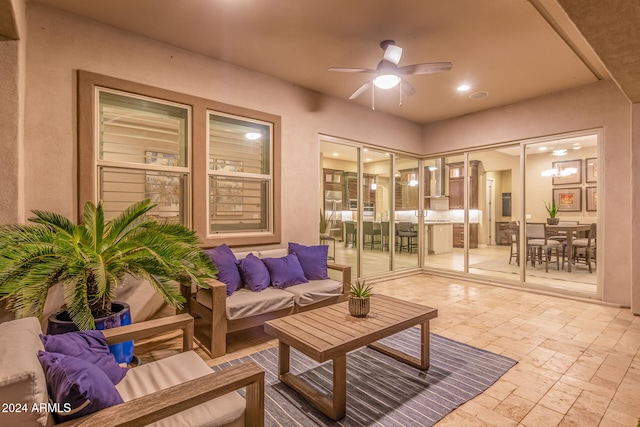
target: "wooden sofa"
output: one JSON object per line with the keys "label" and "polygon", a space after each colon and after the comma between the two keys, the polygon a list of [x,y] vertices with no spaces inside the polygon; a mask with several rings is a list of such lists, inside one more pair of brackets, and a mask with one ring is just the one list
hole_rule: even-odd
{"label": "wooden sofa", "polygon": [[[196,318],[195,338],[210,351],[213,358],[226,354],[226,337],[228,333],[263,325],[265,321],[289,315],[295,313],[333,304],[344,301],[349,292],[351,281],[351,267],[328,262],[329,275],[336,278],[332,280],[337,286],[338,291],[331,294],[315,295],[304,300],[298,295],[291,298],[293,302],[287,307],[276,310],[270,310],[253,313],[249,316],[237,318],[230,314],[230,308],[227,303],[226,285],[218,280],[209,280],[210,289],[197,289],[193,287],[182,287],[183,294],[189,303],[185,305],[185,310]],[[312,280],[307,284],[298,285],[282,290],[269,289],[269,293],[293,291],[299,294],[308,291],[312,294],[318,287],[318,281]],[[260,258],[279,257],[287,254],[286,248],[256,252],[250,252]],[[242,289],[250,304],[261,304],[262,292],[253,292]],[[241,259],[247,256],[249,252],[235,252],[236,258]]]}
{"label": "wooden sofa", "polygon": [[[262,426],[264,422],[264,371],[254,363],[244,363],[215,373],[192,349],[193,341],[193,318],[187,314],[169,317],[106,330],[104,332],[108,344],[153,336],[175,330],[183,330],[183,352],[173,356],[130,369],[116,387],[125,402],[58,425],[106,426],[171,425],[189,425]],[[41,412],[32,410],[34,406],[48,403],[48,392],[44,373],[37,356],[38,350],[45,350],[39,337],[41,330],[37,317],[30,317],[11,321],[0,324],[0,402],[27,404],[27,411],[12,410],[0,413],[0,425],[28,426],[46,426],[54,424],[53,416],[45,410]],[[234,391],[246,387],[246,399]]]}

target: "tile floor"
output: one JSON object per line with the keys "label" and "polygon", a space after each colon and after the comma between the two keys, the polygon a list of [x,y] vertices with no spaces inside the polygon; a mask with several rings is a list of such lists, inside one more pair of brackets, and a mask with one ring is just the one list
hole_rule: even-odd
{"label": "tile floor", "polygon": [[[516,359],[519,363],[485,392],[448,415],[437,426],[524,426],[528,427],[575,426],[636,426],[640,417],[640,316],[633,316],[629,309],[608,306],[423,274],[376,283],[376,292],[414,301],[438,308],[440,316],[431,322],[432,332]],[[229,337],[229,354],[212,360],[201,349],[197,350],[210,366],[276,345],[275,341],[266,336],[259,328],[234,334]],[[166,356],[174,351],[180,341],[178,336],[137,344],[137,352],[144,352],[143,361]]]}

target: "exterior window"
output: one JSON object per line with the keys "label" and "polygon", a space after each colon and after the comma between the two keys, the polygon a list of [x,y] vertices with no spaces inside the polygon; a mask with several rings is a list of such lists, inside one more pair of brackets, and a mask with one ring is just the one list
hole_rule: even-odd
{"label": "exterior window", "polygon": [[272,157],[273,143],[273,124],[256,120],[209,111],[208,116],[208,203],[209,235],[248,233],[273,233],[273,228],[273,161]]}
{"label": "exterior window", "polygon": [[231,246],[267,245],[280,243],[281,235],[280,143],[281,137],[281,120],[280,116],[85,71],[78,70],[78,218],[82,217],[85,202],[102,200],[109,220],[134,203],[149,197],[157,206],[149,213],[161,221],[180,223],[193,229],[205,248],[225,243]]}
{"label": "exterior window", "polygon": [[107,90],[97,87],[98,108],[97,125],[97,184],[98,196],[103,202],[108,219],[116,216],[133,203],[148,198],[157,205],[149,214],[161,220],[190,225],[189,198],[190,169],[189,165],[190,107],[145,97]]}

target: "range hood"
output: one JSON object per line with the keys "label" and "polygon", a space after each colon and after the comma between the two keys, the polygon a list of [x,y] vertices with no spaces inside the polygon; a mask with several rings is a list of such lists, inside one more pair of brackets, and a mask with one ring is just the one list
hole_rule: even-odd
{"label": "range hood", "polygon": [[431,193],[431,198],[437,198],[446,197],[444,193],[445,187],[445,183],[446,175],[445,166],[446,166],[444,158],[440,158],[435,160],[435,166],[437,169],[431,172],[432,174],[434,184],[433,189]]}

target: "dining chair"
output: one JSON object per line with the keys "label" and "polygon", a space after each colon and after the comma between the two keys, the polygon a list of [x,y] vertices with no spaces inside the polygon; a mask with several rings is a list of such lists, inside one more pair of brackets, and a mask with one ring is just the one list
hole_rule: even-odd
{"label": "dining chair", "polygon": [[382,251],[387,250],[389,250],[390,234],[390,225],[389,221],[385,221],[380,223],[381,225],[380,233],[381,237],[381,249]]}
{"label": "dining chair", "polygon": [[[376,242],[375,236],[381,236],[381,228],[376,229],[375,224],[371,221],[364,221],[363,224],[363,238],[364,236],[363,245],[363,249],[368,243],[370,246],[370,248],[372,251]],[[367,237],[370,239],[367,241]]]}
{"label": "dining chair", "polygon": [[546,223],[527,223],[525,227],[527,243],[527,260],[530,260],[532,268],[535,267],[536,261],[540,263],[545,262],[545,271],[548,272],[548,264],[553,251],[555,251],[557,270],[561,269],[559,261],[561,256],[560,254],[562,250],[562,243],[555,240],[549,240],[547,237]]}
{"label": "dining chair", "polygon": [[589,269],[589,273],[592,273],[591,261],[596,261],[597,239],[597,224],[592,222],[586,238],[581,238],[573,240],[572,244],[574,253],[569,255],[573,257],[575,264],[582,258]]}
{"label": "dining chair", "polygon": [[347,246],[351,243],[351,246],[355,248],[356,247],[357,237],[356,225],[354,221],[346,221],[344,222],[345,226],[345,246]]}
{"label": "dining chair", "polygon": [[[555,240],[562,242],[566,241],[567,236],[565,231],[558,231],[556,232],[549,233],[548,239]],[[576,225],[580,222],[576,221],[559,221],[557,225],[561,225],[559,226],[566,225]]]}
{"label": "dining chair", "polygon": [[518,221],[510,221],[508,227],[509,225],[510,239],[510,254],[509,265],[515,257],[516,263],[519,267],[520,264],[519,247],[520,246],[519,241],[520,243],[519,236],[519,225]]}

